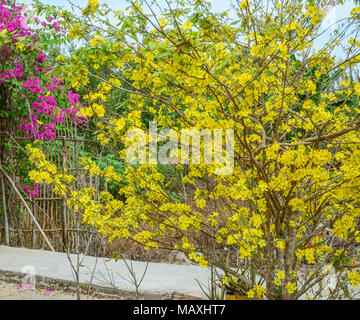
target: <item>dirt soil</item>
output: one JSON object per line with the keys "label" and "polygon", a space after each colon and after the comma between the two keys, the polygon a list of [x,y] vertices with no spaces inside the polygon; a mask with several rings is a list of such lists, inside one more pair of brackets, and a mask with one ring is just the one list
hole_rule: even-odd
{"label": "dirt soil", "polygon": [[[49,291],[42,289],[34,289],[22,288],[18,287],[18,284],[0,281],[0,301],[3,300],[76,300],[76,296],[74,293],[61,291],[62,290],[54,290],[54,291],[50,289]],[[93,297],[89,297],[89,300],[98,300],[97,298]],[[86,296],[82,296],[82,300],[86,300],[87,298]]]}

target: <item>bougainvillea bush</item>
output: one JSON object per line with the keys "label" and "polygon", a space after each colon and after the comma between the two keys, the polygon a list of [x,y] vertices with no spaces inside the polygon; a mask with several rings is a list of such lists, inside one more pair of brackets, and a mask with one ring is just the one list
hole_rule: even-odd
{"label": "bougainvillea bush", "polygon": [[[24,137],[28,141],[50,141],[56,138],[55,130],[56,126],[61,125],[66,117],[78,124],[83,124],[83,117],[77,114],[80,107],[79,95],[66,90],[60,77],[56,77],[52,74],[53,68],[48,58],[49,53],[53,56],[54,52],[47,52],[42,49],[48,49],[65,41],[64,34],[59,22],[51,16],[44,20],[34,16],[33,12],[21,6],[16,5],[14,1],[0,0],[0,67],[1,115],[3,119],[2,131]],[[37,184],[29,186],[25,184],[21,188],[33,198],[38,192]],[[14,148],[10,140],[3,139],[2,151],[5,143],[12,154]],[[21,159],[27,166],[26,158]],[[23,154],[20,148],[19,153]],[[20,165],[16,163],[15,167]]]}

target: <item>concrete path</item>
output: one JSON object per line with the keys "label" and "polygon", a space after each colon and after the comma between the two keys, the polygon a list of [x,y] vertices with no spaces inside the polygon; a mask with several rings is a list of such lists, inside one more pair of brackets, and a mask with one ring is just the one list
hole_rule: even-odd
{"label": "concrete path", "polygon": [[[195,279],[208,286],[210,275],[209,270],[196,266],[155,263],[149,263],[148,268],[143,281],[139,289],[142,296],[147,299],[155,298],[153,299],[169,298],[173,295],[183,295],[196,298],[205,297]],[[75,277],[66,253],[53,253],[49,251],[0,246],[0,273],[5,274],[13,273],[20,275],[35,272],[37,278],[48,279],[66,283],[73,282]],[[131,276],[123,260],[116,261],[102,258],[98,258],[86,256],[83,261],[80,270],[80,282],[84,284],[90,283],[93,269],[94,275],[91,283],[98,288],[113,290],[132,296],[135,294],[135,286],[130,282]],[[146,267],[146,262],[127,261],[130,266],[131,262],[137,278],[141,279]],[[76,265],[77,255],[71,255],[70,257],[74,265]]]}

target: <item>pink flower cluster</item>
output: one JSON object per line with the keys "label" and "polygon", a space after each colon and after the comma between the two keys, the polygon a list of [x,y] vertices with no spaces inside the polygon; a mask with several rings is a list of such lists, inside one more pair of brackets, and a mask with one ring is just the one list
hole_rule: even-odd
{"label": "pink flower cluster", "polygon": [[[36,197],[38,197],[40,192],[39,189],[39,185],[35,183],[32,184],[32,186],[26,185],[24,185],[20,182],[17,186],[18,189],[22,190],[29,195],[30,198],[33,199]],[[23,177],[21,177],[20,180],[23,180]],[[12,204],[15,205],[15,203]]]}

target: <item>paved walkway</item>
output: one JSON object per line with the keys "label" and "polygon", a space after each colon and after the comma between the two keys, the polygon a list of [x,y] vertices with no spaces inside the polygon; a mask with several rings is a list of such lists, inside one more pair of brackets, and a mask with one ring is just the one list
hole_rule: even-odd
{"label": "paved walkway", "polygon": [[[139,289],[140,293],[146,298],[165,298],[175,294],[206,298],[205,297],[196,281],[196,279],[207,286],[210,275],[208,270],[197,266],[181,265],[157,263],[149,263],[148,268],[143,281]],[[31,273],[33,269],[37,276],[43,277],[61,282],[65,282],[74,281],[75,277],[66,253],[53,253],[49,251],[0,246],[0,273]],[[129,282],[131,278],[128,270],[123,260],[117,261],[101,258],[86,256],[83,261],[80,271],[80,283],[90,283],[92,271],[95,269],[92,284],[109,289],[115,288],[126,293],[134,294],[135,290],[135,286]],[[128,261],[128,264],[132,263],[134,272],[139,280],[142,276],[146,267],[146,262]],[[76,266],[77,255],[71,255],[71,259]]]}

